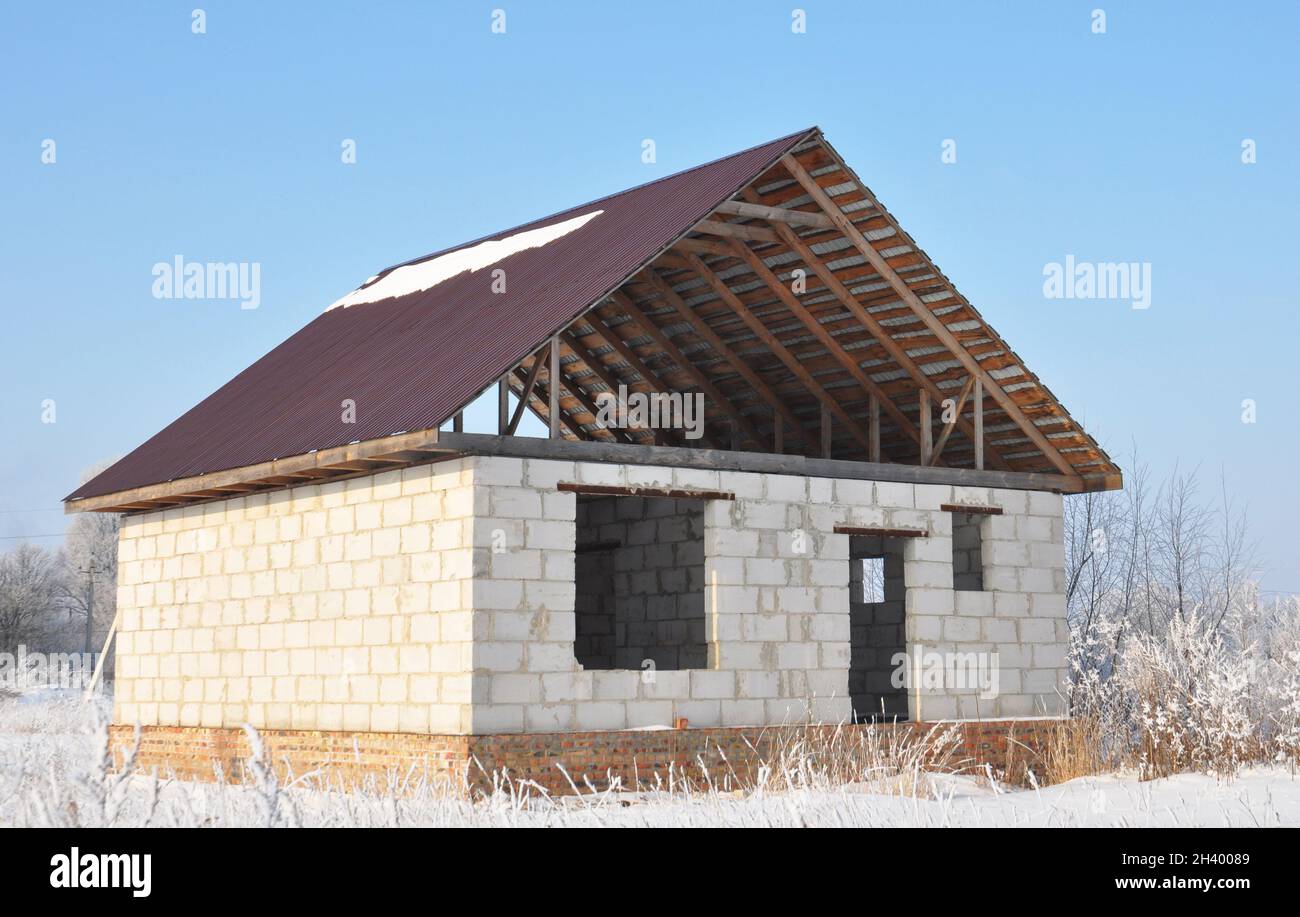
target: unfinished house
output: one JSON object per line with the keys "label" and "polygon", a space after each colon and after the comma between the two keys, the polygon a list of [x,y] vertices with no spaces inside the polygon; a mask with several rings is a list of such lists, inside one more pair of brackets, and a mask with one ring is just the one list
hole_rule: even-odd
{"label": "unfinished house", "polygon": [[[277,758],[297,768],[504,768],[561,789],[555,761],[572,773],[641,775],[723,751],[735,767],[754,737],[821,722],[860,730],[950,720],[966,723],[974,750],[992,733],[1026,732],[1060,714],[1068,661],[1061,495],[1121,487],[1120,471],[813,128],[471,243],[382,270],[182,417],[67,498],[67,510],[122,513],[116,634],[115,735],[142,726],[141,761],[183,774],[236,773],[250,723]],[[464,408],[489,391],[497,396],[497,433],[464,432]],[[540,417],[550,437],[517,435],[525,411]]]}

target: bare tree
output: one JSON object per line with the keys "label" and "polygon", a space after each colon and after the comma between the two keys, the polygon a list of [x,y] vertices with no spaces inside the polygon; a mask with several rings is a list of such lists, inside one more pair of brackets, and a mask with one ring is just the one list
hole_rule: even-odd
{"label": "bare tree", "polygon": [[1133,449],[1125,491],[1078,495],[1067,500],[1065,520],[1067,594],[1076,669],[1104,674],[1112,672],[1131,633],[1159,641],[1165,639],[1174,623],[1195,619],[1206,636],[1243,650],[1257,637],[1267,615],[1259,605],[1255,576],[1255,545],[1250,541],[1245,513],[1231,501],[1221,473],[1218,500],[1202,499],[1196,470],[1187,473],[1176,467],[1152,495],[1150,471]]}
{"label": "bare tree", "polygon": [[14,653],[20,645],[40,646],[58,631],[66,616],[62,606],[63,564],[59,554],[28,543],[22,543],[16,548],[0,556],[0,651]]}
{"label": "bare tree", "polygon": [[118,533],[121,517],[114,514],[84,513],[75,517],[67,533],[64,554],[66,569],[61,596],[70,614],[81,621],[83,636],[88,612],[93,610],[90,652],[97,652],[115,614],[116,602]]}
{"label": "bare tree", "polygon": [[[61,594],[65,606],[72,617],[80,622],[80,634],[69,633],[68,642],[80,650],[87,636],[86,621],[88,613],[93,613],[89,652],[99,652],[116,612],[117,556],[120,514],[82,513],[74,517],[67,533],[65,547],[66,574]],[[91,467],[81,474],[83,484],[112,463],[111,459]]]}
{"label": "bare tree", "polygon": [[[1228,495],[1226,481],[1221,469],[1220,474],[1220,488],[1219,531],[1214,544],[1214,563],[1212,589],[1217,592],[1218,607],[1213,619],[1213,628],[1218,629],[1233,610],[1240,610],[1243,601],[1248,605],[1258,605],[1258,591],[1245,575],[1256,566],[1257,545],[1249,538],[1247,516],[1244,508],[1238,509]],[[1247,641],[1243,639],[1237,644],[1244,646]]]}
{"label": "bare tree", "polygon": [[1186,618],[1194,605],[1199,607],[1206,597],[1204,578],[1207,572],[1207,545],[1211,520],[1211,511],[1198,502],[1198,483],[1196,470],[1187,475],[1176,468],[1163,488],[1157,501],[1153,533],[1160,588],[1156,594],[1166,617]]}

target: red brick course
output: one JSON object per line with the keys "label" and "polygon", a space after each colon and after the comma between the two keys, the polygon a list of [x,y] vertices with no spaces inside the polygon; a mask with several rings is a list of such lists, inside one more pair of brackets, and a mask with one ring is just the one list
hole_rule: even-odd
{"label": "red brick course", "polygon": [[[555,795],[608,787],[612,779],[629,788],[687,782],[697,787],[711,783],[727,790],[752,783],[761,764],[774,762],[798,743],[803,753],[832,769],[839,754],[850,767],[855,750],[868,740],[884,743],[913,741],[936,724],[864,725],[709,728],[470,736],[391,733],[266,730],[258,734],[282,782],[305,776],[343,788],[371,787],[384,792],[422,781],[462,794],[488,790],[504,772],[514,782],[528,781]],[[244,730],[194,727],[143,727],[136,756],[135,771],[179,779],[241,782],[249,778],[250,739]],[[1017,780],[1026,766],[1035,767],[1059,719],[977,721],[941,724],[958,730],[955,747],[934,766],[952,771],[991,767]],[[120,764],[135,746],[134,728],[114,725],[110,730],[116,759]],[[885,731],[872,737],[865,730]]]}

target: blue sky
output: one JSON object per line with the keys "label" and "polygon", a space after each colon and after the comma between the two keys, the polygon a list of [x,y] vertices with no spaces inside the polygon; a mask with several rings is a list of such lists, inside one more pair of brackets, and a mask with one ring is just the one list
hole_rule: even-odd
{"label": "blue sky", "polygon": [[[1300,211],[1297,4],[1073,3],[836,4],[806,0],[807,34],[791,33],[791,3],[587,3],[269,4],[190,1],[186,3],[10,5],[0,16],[0,185],[5,344],[0,371],[0,536],[62,532],[58,505],[87,465],[132,449],[382,266],[457,244],[817,123],[884,203],[1080,421],[1119,458],[1134,441],[1156,472],[1199,466],[1210,491],[1221,468],[1263,545],[1265,587],[1300,592],[1295,396],[1299,286],[1294,215]],[[197,260],[261,263],[261,306],[153,299],[151,266],[179,254]],[[1151,308],[1137,311],[1124,302],[1045,299],[1043,265],[1065,259],[1151,263]],[[203,3],[207,34],[191,33],[191,9]],[[1092,34],[1089,13],[1102,4],[1107,34]],[[506,10],[506,34],[490,32],[493,7]],[[1256,399],[1257,423],[1241,423],[1241,401]],[[357,164],[341,163],[340,143],[356,140]],[[1242,139],[1256,141],[1258,162],[1241,163]],[[641,162],[642,139],[656,140],[657,163]],[[956,140],[957,162],[940,162],[943,140]],[[44,399],[55,400],[57,423],[41,423]],[[55,140],[57,162],[41,163],[43,140]]]}

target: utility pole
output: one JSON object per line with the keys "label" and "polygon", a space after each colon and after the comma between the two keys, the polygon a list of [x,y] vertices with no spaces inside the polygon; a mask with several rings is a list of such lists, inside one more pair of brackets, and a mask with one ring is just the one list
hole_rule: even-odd
{"label": "utility pole", "polygon": [[87,567],[86,604],[86,613],[87,617],[85,633],[85,654],[92,654],[93,614],[94,575],[95,567],[93,561]]}

